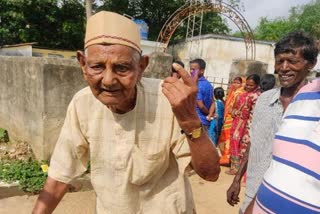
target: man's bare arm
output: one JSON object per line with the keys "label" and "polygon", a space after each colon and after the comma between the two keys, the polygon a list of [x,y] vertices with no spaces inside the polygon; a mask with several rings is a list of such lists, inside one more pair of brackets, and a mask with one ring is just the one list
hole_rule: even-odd
{"label": "man's bare arm", "polygon": [[37,200],[34,208],[32,213],[35,214],[49,214],[53,212],[53,211],[56,207],[67,191],[69,186],[70,185],[55,180],[49,177],[48,177],[45,184],[43,189],[40,194]]}
{"label": "man's bare arm", "polygon": [[241,180],[247,169],[249,152],[250,148],[250,144],[249,142],[246,150],[243,156],[240,167],[237,173],[234,178],[232,183],[227,191],[227,202],[232,206],[233,206],[239,202],[239,195],[241,188]]}
{"label": "man's bare arm", "polygon": [[219,160],[220,158],[216,149],[206,133],[203,133],[201,137],[193,140],[189,139],[188,140],[190,150],[192,159],[191,163],[193,168],[198,175],[204,179],[210,181],[215,181],[218,179],[220,172],[220,167]]}

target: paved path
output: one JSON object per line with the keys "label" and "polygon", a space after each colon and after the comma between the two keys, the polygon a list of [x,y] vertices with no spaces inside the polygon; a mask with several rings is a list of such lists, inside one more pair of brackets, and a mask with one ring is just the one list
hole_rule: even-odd
{"label": "paved path", "polygon": [[[232,181],[233,177],[224,173],[228,169],[223,167],[218,182],[206,182],[196,175],[192,175],[190,178],[192,186],[198,214],[237,214],[238,212],[239,206],[232,207],[227,204],[226,199],[226,191]],[[55,211],[54,214],[94,214],[95,199],[95,195],[93,191],[87,191],[85,192],[68,193],[63,199]],[[16,196],[14,197],[6,198],[0,200],[0,214],[30,214],[37,196]],[[241,198],[243,198],[244,192],[244,188],[241,193]]]}

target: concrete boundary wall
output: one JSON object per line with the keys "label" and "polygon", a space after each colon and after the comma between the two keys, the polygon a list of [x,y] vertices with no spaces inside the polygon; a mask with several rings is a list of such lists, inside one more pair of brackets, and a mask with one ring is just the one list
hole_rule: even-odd
{"label": "concrete boundary wall", "polygon": [[48,159],[52,152],[63,123],[68,104],[77,91],[86,86],[82,76],[80,68],[76,61],[72,60],[53,58],[17,57],[0,57],[1,70],[0,75],[0,127],[8,130],[10,140],[15,141],[24,141],[30,144],[37,159]]}

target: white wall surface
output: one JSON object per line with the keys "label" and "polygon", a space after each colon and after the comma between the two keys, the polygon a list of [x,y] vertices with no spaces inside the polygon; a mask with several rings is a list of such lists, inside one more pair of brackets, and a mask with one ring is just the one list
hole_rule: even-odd
{"label": "white wall surface", "polygon": [[[246,58],[246,50],[244,41],[240,38],[230,37],[226,36],[210,35],[200,36],[200,39],[197,40],[179,43],[179,44],[172,45],[168,48],[168,52],[172,54],[176,58],[182,60],[185,64],[186,68],[190,67],[189,66],[189,61],[195,58],[201,58],[205,60],[207,64],[205,75],[210,81],[215,82],[222,82],[227,83],[229,79],[229,74],[231,66],[233,60],[244,59]],[[268,64],[268,73],[273,73],[274,69],[274,60],[273,51],[274,47],[273,43],[267,42],[262,42],[256,41],[256,56],[255,60],[257,60]],[[190,45],[193,47],[190,50]]]}

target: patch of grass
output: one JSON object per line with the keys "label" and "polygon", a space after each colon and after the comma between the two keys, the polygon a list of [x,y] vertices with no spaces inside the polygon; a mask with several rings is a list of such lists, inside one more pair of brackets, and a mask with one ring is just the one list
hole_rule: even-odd
{"label": "patch of grass", "polygon": [[0,162],[0,180],[10,183],[13,182],[18,181],[21,189],[27,192],[36,193],[40,192],[43,187],[45,181],[47,177],[47,161],[39,162],[31,159],[27,161],[22,161],[20,160],[16,161],[4,162]]}
{"label": "patch of grass", "polygon": [[8,132],[4,129],[0,128],[0,142],[8,142],[9,140]]}

